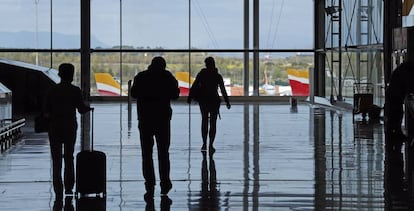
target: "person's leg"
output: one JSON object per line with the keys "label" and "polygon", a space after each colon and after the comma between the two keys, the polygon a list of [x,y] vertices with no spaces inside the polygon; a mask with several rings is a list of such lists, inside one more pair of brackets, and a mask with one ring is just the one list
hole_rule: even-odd
{"label": "person's leg", "polygon": [[53,186],[56,197],[57,198],[62,198],[63,196],[63,185],[61,173],[62,165],[62,145],[59,141],[59,140],[50,135],[49,136],[49,141],[51,150],[52,164],[52,168]]}
{"label": "person's leg", "polygon": [[169,156],[170,138],[170,122],[169,120],[167,121],[161,121],[157,129],[156,136],[159,165],[160,182],[161,190],[161,194],[167,194],[172,187],[171,181],[170,178],[170,161]]}
{"label": "person's leg", "polygon": [[68,194],[72,194],[75,181],[74,157],[74,149],[76,140],[76,136],[75,136],[70,139],[72,140],[66,140],[64,144],[64,160],[65,164],[64,169],[64,179],[65,193]]}
{"label": "person's leg", "polygon": [[145,181],[145,185],[147,192],[153,192],[154,187],[155,183],[155,177],[153,159],[153,147],[154,143],[153,134],[153,127],[144,123],[141,121],[140,123],[139,121],[140,141],[141,145],[142,161],[142,170]]}
{"label": "person's leg", "polygon": [[200,104],[200,110],[202,118],[201,125],[201,131],[203,144],[201,150],[204,151],[206,150],[207,139],[208,131],[208,112],[205,105]]}
{"label": "person's leg", "polygon": [[209,140],[210,142],[209,147],[209,151],[212,153],[216,152],[215,151],[215,149],[213,145],[215,140],[216,132],[216,128],[217,116],[218,116],[217,112],[211,112],[210,115],[210,123]]}

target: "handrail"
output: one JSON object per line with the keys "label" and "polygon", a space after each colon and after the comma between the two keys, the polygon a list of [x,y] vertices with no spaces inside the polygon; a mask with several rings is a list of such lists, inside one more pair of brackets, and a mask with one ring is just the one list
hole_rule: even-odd
{"label": "handrail", "polygon": [[0,128],[0,136],[2,136],[8,133],[14,131],[12,130],[18,129],[24,126],[25,124],[25,118],[21,118],[23,119],[20,119]]}
{"label": "handrail", "polygon": [[18,120],[4,126],[0,128],[0,144],[1,152],[2,152],[11,146],[13,141],[21,132],[20,128],[21,129],[24,126],[26,121],[25,118],[23,118]]}

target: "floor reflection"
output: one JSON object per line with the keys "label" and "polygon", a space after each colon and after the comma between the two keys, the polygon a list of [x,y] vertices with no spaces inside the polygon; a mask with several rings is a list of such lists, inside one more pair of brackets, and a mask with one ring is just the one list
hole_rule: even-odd
{"label": "floor reflection", "polygon": [[76,210],[79,211],[89,211],[94,210],[105,211],[106,209],[106,204],[107,198],[105,197],[81,197],[76,199]]}
{"label": "floor reflection", "polygon": [[217,186],[216,169],[215,165],[214,158],[213,159],[214,154],[208,155],[209,159],[207,159],[207,154],[206,152],[202,152],[203,160],[202,158],[201,181],[201,189],[199,203],[199,208],[202,209],[219,209],[220,205],[219,201],[219,197],[220,193]]}
{"label": "floor reflection", "polygon": [[380,180],[380,176],[384,170],[383,165],[384,160],[383,155],[383,132],[382,125],[377,122],[361,122],[355,121],[353,124],[353,134],[349,134],[345,121],[349,121],[349,118],[344,120],[343,113],[331,110],[324,110],[319,107],[309,112],[313,120],[311,124],[311,130],[313,134],[315,146],[315,180],[316,184],[315,193],[315,206],[316,210],[340,210],[347,209],[351,207],[369,207],[373,209],[380,209],[383,205],[381,199],[383,196],[382,191],[377,191],[383,188]]}
{"label": "floor reflection", "polygon": [[74,211],[73,198],[72,196],[68,196],[63,200],[55,200],[53,206],[53,211]]}
{"label": "floor reflection", "polygon": [[385,210],[389,211],[396,210],[414,210],[414,168],[413,164],[414,160],[414,149],[409,140],[407,143],[407,138],[386,136],[386,149],[385,160],[384,183]]}
{"label": "floor reflection", "polygon": [[406,203],[408,195],[407,192],[407,188],[404,182],[404,166],[403,153],[400,151],[391,151],[393,152],[388,152],[386,156],[384,178],[384,186],[385,190],[384,192],[386,204],[386,210],[406,209]]}
{"label": "floor reflection", "polygon": [[[413,159],[414,153],[410,153],[413,149],[405,147],[391,154],[385,151],[385,138],[382,122],[362,121],[353,118],[352,113],[307,105],[298,105],[297,110],[288,105],[283,105],[252,103],[248,104],[235,104],[231,110],[223,110],[218,125],[216,145],[216,151],[213,156],[201,153],[200,113],[196,104],[190,110],[187,104],[175,104],[172,122],[172,144],[170,149],[172,165],[171,174],[173,181],[173,189],[167,197],[160,197],[160,190],[156,189],[154,201],[145,201],[142,196],[145,192],[141,169],[141,157],[136,116],[126,115],[126,105],[113,104],[94,104],[96,111],[96,149],[107,153],[108,194],[106,200],[85,199],[71,200],[53,203],[50,179],[50,154],[47,137],[34,134],[13,150],[0,158],[0,198],[1,210],[30,210],[31,206],[43,210],[74,210],[228,210],[385,210],[409,210],[412,202],[413,194]],[[19,201],[34,201],[32,205],[25,205]],[[36,200],[32,200],[35,194]]]}
{"label": "floor reflection", "polygon": [[[171,205],[174,203],[172,201],[168,196],[164,195],[159,198],[161,198],[160,202],[160,206],[159,206],[161,211],[169,211],[171,209]],[[145,209],[147,211],[153,211],[157,210],[154,201],[154,199],[150,200],[146,200],[146,204]]]}

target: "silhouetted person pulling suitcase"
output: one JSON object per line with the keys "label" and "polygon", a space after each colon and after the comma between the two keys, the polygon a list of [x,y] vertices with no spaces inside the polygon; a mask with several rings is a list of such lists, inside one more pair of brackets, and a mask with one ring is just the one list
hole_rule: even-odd
{"label": "silhouetted person pulling suitcase", "polygon": [[[74,66],[68,63],[64,63],[59,66],[59,74],[61,81],[50,89],[46,97],[45,110],[46,116],[50,119],[49,130],[48,132],[53,166],[53,187],[56,195],[56,199],[63,199],[63,191],[64,189],[66,194],[73,194],[73,189],[75,180],[74,169],[74,156],[73,156],[76,139],[77,125],[76,110],[82,114],[94,109],[85,104],[82,98],[82,93],[80,88],[72,84],[74,73]],[[62,165],[62,156],[64,156],[64,181],[63,183],[61,173]],[[62,145],[64,149],[62,153]]]}

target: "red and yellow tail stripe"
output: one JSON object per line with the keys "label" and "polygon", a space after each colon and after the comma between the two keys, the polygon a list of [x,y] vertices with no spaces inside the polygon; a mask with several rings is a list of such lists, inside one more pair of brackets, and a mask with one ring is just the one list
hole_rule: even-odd
{"label": "red and yellow tail stripe", "polygon": [[295,96],[309,96],[309,71],[307,70],[287,69],[288,77],[289,81],[292,91],[292,95]]}
{"label": "red and yellow tail stripe", "polygon": [[189,92],[189,90],[194,81],[195,80],[191,77],[190,76],[189,72],[175,72],[175,76],[178,81],[180,90],[180,96],[188,96]]}
{"label": "red and yellow tail stripe", "polygon": [[107,73],[94,73],[96,83],[98,92],[100,96],[124,96],[128,95],[124,92],[121,93],[121,87],[119,83],[115,80],[111,74]]}

